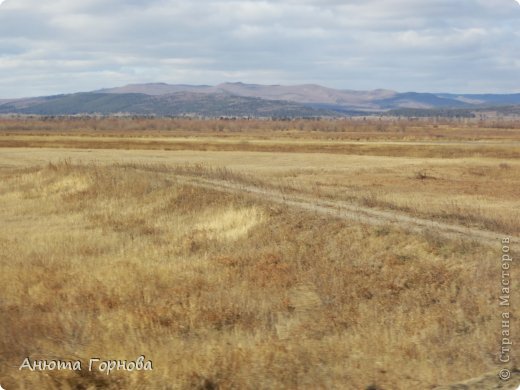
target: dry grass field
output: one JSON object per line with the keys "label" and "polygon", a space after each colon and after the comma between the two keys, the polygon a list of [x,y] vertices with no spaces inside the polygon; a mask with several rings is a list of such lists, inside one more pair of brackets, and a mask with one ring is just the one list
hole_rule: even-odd
{"label": "dry grass field", "polygon": [[[235,122],[181,122],[174,125],[165,121],[4,121],[0,125],[0,384],[7,389],[434,389],[510,368],[514,377],[503,388],[516,388],[520,383],[517,351],[503,368],[498,361],[501,335],[500,278],[501,243],[445,235],[433,228],[418,233],[398,224],[377,225],[307,210],[251,194],[197,186],[191,179],[221,181],[320,200],[343,201],[357,207],[464,226],[518,239],[520,233],[520,133],[518,124],[400,123],[322,123],[302,122],[246,123],[242,132]],[[19,369],[24,358],[87,361],[91,358],[132,360],[142,355],[153,361],[153,371],[103,373],[89,370],[33,372]],[[498,377],[490,374],[485,385],[478,381],[460,388],[500,388]],[[517,344],[520,325],[513,306],[512,337]],[[514,280],[511,302],[519,302],[520,292]]]}

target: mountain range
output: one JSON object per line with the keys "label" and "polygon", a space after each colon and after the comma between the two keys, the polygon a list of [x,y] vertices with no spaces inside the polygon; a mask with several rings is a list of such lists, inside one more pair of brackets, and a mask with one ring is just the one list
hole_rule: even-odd
{"label": "mountain range", "polygon": [[247,84],[239,82],[219,84],[215,86],[203,85],[174,85],[162,83],[135,84],[90,92],[19,99],[8,99],[0,100],[0,114],[70,115],[87,114],[111,115],[116,114],[173,116],[187,115],[212,117],[227,116],[279,117],[323,117],[418,110],[436,110],[444,112],[451,110],[480,110],[491,107],[515,106],[520,104],[520,94],[464,94],[401,92],[382,89],[362,91],[334,89],[312,84],[290,86]]}

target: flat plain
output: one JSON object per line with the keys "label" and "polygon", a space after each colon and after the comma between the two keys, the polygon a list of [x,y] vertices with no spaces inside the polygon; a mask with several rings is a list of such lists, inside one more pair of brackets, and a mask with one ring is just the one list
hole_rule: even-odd
{"label": "flat plain", "polygon": [[[501,284],[501,238],[511,237],[513,253],[518,253],[520,230],[520,122],[382,120],[306,121],[226,121],[110,119],[0,120],[0,268],[2,335],[0,342],[0,383],[7,388],[29,388],[322,389],[433,389],[499,371],[498,356],[501,337],[501,309],[498,303]],[[32,372],[17,370],[25,357],[74,360],[95,357],[129,360],[144,355],[154,361],[154,372],[116,372],[109,376],[96,372]],[[519,386],[517,353],[506,366],[514,373],[509,388]],[[495,375],[481,377],[486,389],[501,385]],[[520,329],[518,319],[513,315],[511,329]],[[520,293],[513,289],[513,303]]]}

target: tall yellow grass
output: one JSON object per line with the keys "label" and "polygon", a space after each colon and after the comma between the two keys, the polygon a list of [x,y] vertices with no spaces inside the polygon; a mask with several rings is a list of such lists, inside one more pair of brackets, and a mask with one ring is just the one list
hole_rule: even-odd
{"label": "tall yellow grass", "polygon": [[[365,389],[424,389],[476,376],[496,368],[500,331],[497,297],[499,278],[498,248],[442,239],[433,233],[421,236],[385,227],[373,227],[339,221],[238,196],[182,185],[172,170],[134,165],[76,165],[65,162],[41,167],[0,171],[0,289],[0,383],[7,389],[90,389],[97,388],[120,389]],[[102,375],[97,372],[30,372],[17,370],[25,357],[87,360],[92,357],[129,360],[143,355],[154,362],[154,371]]]}

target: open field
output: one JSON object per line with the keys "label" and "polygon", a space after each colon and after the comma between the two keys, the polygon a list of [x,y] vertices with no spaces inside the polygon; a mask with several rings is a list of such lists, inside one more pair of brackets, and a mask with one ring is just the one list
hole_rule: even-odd
{"label": "open field", "polygon": [[208,151],[121,150],[30,148],[5,148],[0,155],[0,166],[8,167],[33,165],[51,161],[55,162],[69,158],[73,161],[111,163],[155,163],[169,165],[202,164],[208,167],[224,167],[247,176],[263,186],[325,198],[346,201],[365,207],[394,210],[418,217],[458,223],[469,226],[516,235],[520,235],[520,159],[496,157],[490,158],[477,157],[455,158],[424,158],[401,156],[364,156],[330,153],[230,152]]}
{"label": "open field", "polygon": [[[501,334],[500,281],[500,237],[513,237],[513,256],[517,256],[520,236],[520,135],[513,122],[509,128],[464,127],[456,137],[453,130],[425,127],[425,131],[442,131],[448,136],[441,141],[420,136],[419,126],[404,140],[401,130],[376,131],[368,126],[351,132],[378,133],[373,142],[321,131],[295,131],[295,137],[273,132],[251,132],[189,134],[189,129],[167,132],[160,121],[151,135],[143,132],[96,133],[92,126],[66,131],[66,122],[58,122],[60,135],[44,129],[22,129],[26,122],[9,125],[0,135],[0,275],[2,294],[0,301],[0,384],[7,389],[97,389],[434,389],[489,374],[466,388],[500,388],[497,376]],[[96,372],[33,372],[17,370],[25,357],[87,361],[92,358],[133,360],[142,354],[155,363],[153,372],[115,372],[109,376]],[[517,351],[506,366],[514,373],[505,390],[520,385]],[[520,323],[514,314],[511,323],[515,344]],[[520,297],[515,281],[511,301],[518,302]]]}

